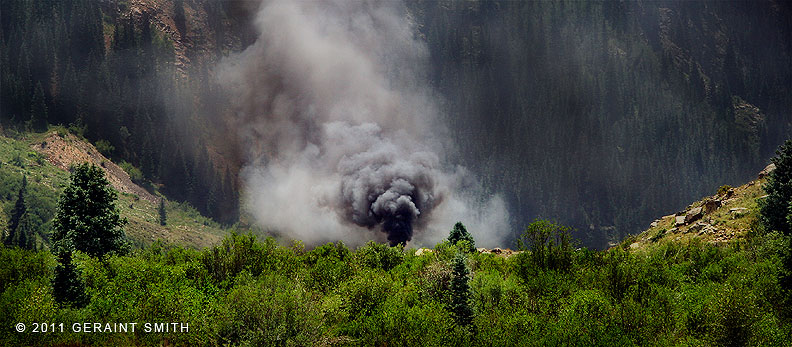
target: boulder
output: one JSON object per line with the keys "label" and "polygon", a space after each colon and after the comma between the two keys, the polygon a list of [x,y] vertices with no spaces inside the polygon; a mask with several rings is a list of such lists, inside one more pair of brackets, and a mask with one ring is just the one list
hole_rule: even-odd
{"label": "boulder", "polygon": [[685,224],[685,215],[677,215],[675,218],[675,226],[679,227]]}
{"label": "boulder", "polygon": [[704,206],[704,211],[707,215],[717,210],[721,205],[721,201],[716,199],[710,199],[705,202]]}
{"label": "boulder", "polygon": [[688,228],[687,232],[696,232],[711,226],[708,224],[703,222],[698,222]]}
{"label": "boulder", "polygon": [[650,225],[651,228],[657,227],[659,224],[659,220],[654,220],[656,221],[653,221]]}
{"label": "boulder", "polygon": [[702,207],[699,207],[688,210],[684,217],[684,223],[687,224],[697,220],[703,217],[704,213],[704,211]]}
{"label": "boulder", "polygon": [[776,167],[774,163],[771,163],[765,167],[758,175],[759,180],[760,179],[763,178],[767,176],[776,169]]}

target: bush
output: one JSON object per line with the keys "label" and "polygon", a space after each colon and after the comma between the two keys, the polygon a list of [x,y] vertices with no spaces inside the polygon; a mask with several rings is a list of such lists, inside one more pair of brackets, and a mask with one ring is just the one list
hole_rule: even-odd
{"label": "bush", "polygon": [[385,244],[380,244],[373,241],[369,241],[355,252],[355,260],[357,263],[370,268],[377,268],[388,271],[401,264],[404,259],[403,249],[401,245],[391,247]]}
{"label": "bush", "polygon": [[729,190],[731,190],[733,187],[729,185],[723,185],[719,187],[716,194],[719,196],[727,194]]}
{"label": "bush", "polygon": [[[547,221],[543,220],[534,220],[525,230],[517,240],[519,249],[525,251],[531,251],[520,254],[520,259],[528,260],[531,264],[539,269],[545,270],[549,269],[556,270],[567,271],[571,269],[574,252],[570,234],[570,228]],[[522,276],[529,276],[530,268],[529,264],[524,264],[522,271]]]}
{"label": "bush", "polygon": [[126,161],[122,161],[119,165],[129,176],[132,181],[137,184],[142,184],[144,179],[142,171],[136,167]]}
{"label": "bush", "polygon": [[110,157],[112,153],[115,149],[114,146],[111,145],[109,141],[105,140],[98,140],[95,144],[96,149],[102,154],[107,157]]}

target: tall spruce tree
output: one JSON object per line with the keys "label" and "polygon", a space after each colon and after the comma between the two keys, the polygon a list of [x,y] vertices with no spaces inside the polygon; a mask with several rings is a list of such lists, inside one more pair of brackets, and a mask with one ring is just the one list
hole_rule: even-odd
{"label": "tall spruce tree", "polygon": [[27,211],[27,206],[25,200],[27,189],[27,180],[26,176],[23,176],[22,183],[18,193],[18,197],[11,212],[11,218],[9,222],[7,231],[3,239],[3,243],[7,246],[19,245],[19,246],[24,248],[24,246],[18,244],[20,236],[17,230],[19,229],[20,223],[26,217]]}
{"label": "tall spruce tree", "polygon": [[452,300],[451,309],[457,324],[463,326],[471,326],[473,317],[473,311],[470,305],[470,288],[468,282],[469,271],[466,262],[466,257],[462,252],[456,254],[452,264],[453,270],[453,277],[451,282]]}
{"label": "tall spruce tree", "polygon": [[467,241],[463,244],[466,246],[462,250],[466,252],[475,252],[475,242],[472,236],[461,222],[457,222],[454,226],[450,232],[448,239],[449,242],[455,245],[459,245],[461,241]]}
{"label": "tall spruce tree", "polygon": [[64,191],[58,203],[58,210],[54,220],[54,232],[52,238],[56,245],[67,251],[78,250],[96,257],[101,257],[111,252],[124,253],[127,249],[123,227],[126,223],[125,219],[121,217],[118,209],[115,204],[116,192],[110,187],[102,169],[92,164],[85,163],[76,166],[73,170],[70,184]]}
{"label": "tall spruce tree", "polygon": [[161,198],[160,201],[158,210],[159,214],[159,219],[160,225],[165,226],[167,223],[167,214],[164,201],[164,198]]}
{"label": "tall spruce tree", "polygon": [[85,292],[85,285],[81,278],[79,269],[76,268],[72,261],[72,252],[62,247],[57,250],[57,256],[59,263],[56,267],[52,284],[54,297],[57,302],[70,305],[79,308],[83,307],[88,303],[88,298]]}

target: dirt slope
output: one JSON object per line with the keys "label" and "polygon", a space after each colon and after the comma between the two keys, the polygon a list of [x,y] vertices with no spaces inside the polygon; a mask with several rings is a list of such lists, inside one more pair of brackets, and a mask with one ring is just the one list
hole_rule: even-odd
{"label": "dirt slope", "polygon": [[151,194],[143,188],[132,182],[128,174],[121,168],[112,162],[103,155],[91,144],[77,139],[74,135],[68,134],[61,136],[56,131],[52,131],[46,136],[44,141],[32,145],[33,149],[45,155],[48,161],[61,169],[68,170],[70,166],[85,162],[90,162],[100,167],[104,170],[109,181],[114,188],[122,193],[132,194],[137,196],[141,199],[154,203],[158,202],[158,198]]}

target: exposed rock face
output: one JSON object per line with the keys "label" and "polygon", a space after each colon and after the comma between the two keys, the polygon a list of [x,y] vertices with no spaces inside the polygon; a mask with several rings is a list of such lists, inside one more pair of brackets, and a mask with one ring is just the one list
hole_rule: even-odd
{"label": "exposed rock face", "polygon": [[774,163],[771,163],[765,167],[758,175],[759,180],[760,179],[763,178],[767,176],[776,169],[776,167]]}
{"label": "exposed rock face", "polygon": [[685,224],[690,223],[699,219],[703,217],[704,213],[704,211],[702,207],[699,207],[691,209],[685,214],[684,218],[684,222]]}
{"label": "exposed rock face", "polygon": [[681,226],[685,224],[685,219],[686,219],[685,215],[677,215],[675,218],[675,226],[677,227]]}

